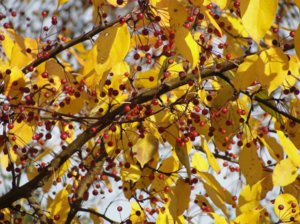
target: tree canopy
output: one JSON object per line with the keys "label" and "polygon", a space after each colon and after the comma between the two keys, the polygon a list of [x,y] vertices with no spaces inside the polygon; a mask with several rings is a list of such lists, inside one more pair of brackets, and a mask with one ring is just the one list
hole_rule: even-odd
{"label": "tree canopy", "polygon": [[[300,223],[300,179],[299,175],[300,159],[300,59],[300,0],[96,0],[84,1],[66,0],[50,1],[4,1],[0,2],[0,123],[0,223],[216,223],[220,224],[273,223]],[[36,9],[26,11],[26,5]]]}

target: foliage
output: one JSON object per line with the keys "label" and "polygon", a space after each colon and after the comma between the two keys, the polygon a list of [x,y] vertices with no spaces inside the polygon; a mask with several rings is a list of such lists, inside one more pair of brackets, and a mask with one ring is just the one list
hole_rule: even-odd
{"label": "foliage", "polygon": [[[1,57],[0,72],[0,119],[1,125],[0,146],[1,174],[0,223],[99,223],[103,222],[138,223],[189,223],[212,222],[221,224],[230,223],[299,223],[300,179],[299,175],[300,159],[300,100],[299,96],[300,56],[300,25],[293,23],[300,21],[299,1],[279,0],[93,0],[88,4],[78,1],[58,0],[54,9],[37,11],[36,22],[41,25],[43,20],[42,34],[38,34],[33,30],[29,37],[21,27],[25,12],[6,6],[7,1],[1,1],[0,19],[3,25],[0,29]],[[61,20],[70,9],[78,10],[78,19],[81,13],[77,4],[81,4],[86,13],[84,17],[89,20],[92,30],[85,32],[76,29],[76,25],[83,26],[80,20]],[[116,196],[108,205],[101,206],[110,196]],[[113,217],[113,213],[119,213],[119,217]],[[92,8],[92,15],[87,13]]]}

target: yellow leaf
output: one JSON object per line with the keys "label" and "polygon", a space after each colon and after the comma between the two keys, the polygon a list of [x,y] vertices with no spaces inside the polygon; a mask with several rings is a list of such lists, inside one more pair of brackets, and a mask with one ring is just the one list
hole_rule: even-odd
{"label": "yellow leaf", "polygon": [[201,140],[202,138],[202,147],[204,151],[205,152],[209,163],[212,168],[216,173],[220,173],[220,169],[221,170],[217,160],[212,153],[209,148],[205,139],[205,138],[202,137]]}
{"label": "yellow leaf", "polygon": [[237,70],[235,78],[233,81],[233,83],[236,89],[244,89],[248,87],[255,79],[257,73],[259,69],[263,69],[258,66],[255,65],[258,63],[259,59],[258,55],[253,55],[246,57],[243,63],[239,65]]}
{"label": "yellow leaf", "polygon": [[99,88],[101,89],[105,82],[107,78],[110,69],[115,65],[123,61],[129,49],[130,45],[130,34],[128,30],[127,23],[120,25],[120,24],[109,28],[100,34],[98,38],[95,43],[95,45],[90,52],[90,60],[87,60],[86,68],[84,68],[83,75],[81,78],[85,80],[87,86],[93,88],[98,85],[100,86]]}
{"label": "yellow leaf", "polygon": [[175,220],[178,216],[182,215],[185,210],[188,209],[189,205],[190,199],[191,190],[189,182],[185,182],[182,178],[179,178],[176,183],[175,186],[176,187],[172,187],[172,191],[170,193],[170,199],[171,199],[168,204],[169,204],[169,209],[172,216]]}
{"label": "yellow leaf", "polygon": [[245,176],[248,185],[253,185],[262,179],[263,172],[262,167],[261,161],[258,156],[257,153],[257,147],[252,142],[250,147],[245,146],[241,151],[239,156],[239,163],[242,174]]}
{"label": "yellow leaf", "polygon": [[208,170],[209,166],[207,161],[199,152],[195,152],[192,157],[192,161],[191,166],[197,170],[198,171],[204,171],[204,172]]}
{"label": "yellow leaf", "polygon": [[283,160],[282,160],[276,164],[276,165],[273,171],[272,178],[274,186],[286,186],[294,182],[298,176],[298,169],[294,164],[290,158],[288,158]]}
{"label": "yellow leaf", "polygon": [[[289,70],[288,74],[286,78],[281,86],[283,89],[288,88],[296,83],[297,79],[300,75],[300,61],[297,55],[289,55]],[[300,38],[299,41],[300,43]],[[295,47],[296,49],[296,46]]]}
{"label": "yellow leaf", "polygon": [[212,104],[212,108],[213,106],[215,110],[219,110],[224,106],[232,99],[234,95],[234,91],[232,87],[230,85],[226,85],[222,87],[222,88],[219,92],[217,96],[213,99]]}
{"label": "yellow leaf", "polygon": [[158,216],[156,220],[156,223],[167,224],[171,223],[174,220],[170,213],[168,209],[167,209],[163,211],[160,211]]}
{"label": "yellow leaf", "polygon": [[[294,42],[295,48],[298,58],[300,58],[300,23],[296,31],[294,38]],[[300,4],[299,2],[298,4]],[[299,9],[300,11],[300,8]]]}
{"label": "yellow leaf", "polygon": [[4,94],[7,96],[15,97],[20,100],[20,98],[23,94],[21,93],[20,88],[25,86],[25,77],[23,73],[20,69],[16,67],[12,67],[12,68],[7,67],[7,68],[1,68],[1,71],[3,71],[4,75],[6,70],[8,69],[12,72],[8,75],[6,75],[4,77]]}
{"label": "yellow leaf", "polygon": [[228,224],[228,222],[226,218],[217,214],[218,213],[210,213],[210,217],[211,216],[213,217],[215,222],[213,223],[218,224]]}
{"label": "yellow leaf", "polygon": [[[298,202],[294,196],[290,194],[281,194],[277,196],[274,203],[274,209],[275,213],[278,217],[283,223],[291,223],[291,218],[296,216],[299,215],[299,206]],[[294,212],[291,211],[293,210]]]}
{"label": "yellow leaf", "polygon": [[247,212],[243,213],[240,215],[230,223],[235,224],[237,224],[235,223],[242,224],[260,224],[260,211],[258,210],[254,210]]}
{"label": "yellow leaf", "polygon": [[260,137],[260,139],[263,143],[274,160],[278,161],[282,160],[284,155],[283,154],[283,149],[282,145],[278,143],[276,139],[268,135],[264,135],[263,137]]}
{"label": "yellow leaf", "polygon": [[144,212],[140,205],[136,202],[132,202],[130,203],[131,207],[130,219],[132,222],[133,223],[144,223],[142,222],[146,220],[145,212],[144,214]]}
{"label": "yellow leaf", "polygon": [[224,201],[220,194],[218,194],[218,192],[212,187],[206,183],[204,183],[204,188],[209,197],[215,205],[216,206],[221,209],[223,213],[227,216],[228,216],[228,211]]}
{"label": "yellow leaf", "polygon": [[[26,65],[30,63],[31,59],[32,61],[36,55],[36,49],[38,49],[37,41],[34,39],[28,38],[24,38],[16,33],[13,29],[9,29],[2,33],[5,37],[5,40],[1,42],[6,56],[10,61],[10,65],[13,66],[11,67],[16,66],[21,69],[22,68]],[[31,49],[33,53],[27,53],[26,49]]]}
{"label": "yellow leaf", "polygon": [[289,65],[288,58],[283,52],[281,48],[270,48],[270,49],[263,51],[259,56],[255,55],[248,56],[242,64],[238,67],[237,74],[233,82],[237,89],[245,89],[255,80],[259,81],[262,86],[267,89],[268,93],[270,93],[280,86],[286,78],[288,73],[288,69]]}
{"label": "yellow leaf", "polygon": [[170,17],[170,24],[172,29],[176,30],[183,25],[186,20],[188,16],[186,9],[182,3],[181,4],[180,0],[172,0],[168,2],[168,10]]}
{"label": "yellow leaf", "polygon": [[177,172],[179,169],[180,168],[179,165],[178,157],[172,153],[172,156],[171,156],[164,160],[163,161],[159,169],[161,171],[166,173],[170,173]]}
{"label": "yellow leaf", "polygon": [[[258,73],[256,75],[258,80],[262,86],[266,86],[269,93],[270,93],[281,85],[284,80],[286,79],[288,72],[289,64],[289,60],[281,48],[271,48],[267,50],[262,52],[259,56],[262,62],[263,63],[259,65],[258,69],[263,69]],[[265,65],[261,68],[260,65]]]}
{"label": "yellow leaf", "polygon": [[[59,65],[55,59],[51,59],[47,61],[45,67],[45,71],[49,74],[49,78],[53,80],[53,82],[51,82],[52,85],[58,90],[61,85],[61,80],[67,78],[67,73],[65,73],[64,69],[60,64]],[[41,87],[45,85],[49,85],[50,84],[49,80],[47,79],[42,78],[42,77],[43,76],[39,75],[36,80],[38,86]]]}
{"label": "yellow leaf", "polygon": [[254,210],[258,208],[260,204],[262,189],[262,181],[260,181],[255,184],[251,186],[249,185],[244,186],[244,187],[241,191],[239,196],[238,205],[239,212],[243,213],[248,212]]}
{"label": "yellow leaf", "polygon": [[57,193],[53,201],[52,200],[48,206],[48,212],[50,213],[50,217],[53,219],[55,215],[59,215],[60,217],[58,221],[53,221],[56,223],[65,223],[66,220],[69,212],[70,211],[70,207],[68,199],[69,194],[67,190],[65,189],[68,187],[64,187],[62,190]]}
{"label": "yellow leaf", "polygon": [[191,63],[191,67],[193,68],[197,66],[199,59],[200,49],[198,45],[193,38],[189,30],[184,27],[179,27],[176,32],[175,39],[175,44],[178,51],[181,55]]}
{"label": "yellow leaf", "polygon": [[300,167],[300,154],[299,154],[297,149],[293,143],[292,143],[290,139],[288,139],[282,131],[277,131],[278,136],[280,141],[282,145],[283,147],[284,145],[284,150],[287,155],[292,162],[293,162],[296,167]]}
{"label": "yellow leaf", "polygon": [[159,70],[154,69],[150,69],[150,70],[143,72],[141,72],[137,73],[137,76],[134,81],[134,84],[137,89],[142,89],[155,88],[157,87],[159,83],[158,82],[158,78]]}
{"label": "yellow leaf", "polygon": [[221,185],[212,174],[205,172],[198,172],[199,176],[204,180],[205,180],[205,182],[209,187],[214,189],[214,192],[218,192],[217,193],[221,198],[221,199],[227,203],[232,204],[233,202],[231,194],[226,190],[227,189],[221,186]]}
{"label": "yellow leaf", "polygon": [[32,139],[32,137],[35,131],[35,127],[34,125],[30,125],[24,121],[20,122],[20,124],[17,120],[14,122],[14,126],[13,129],[10,130],[10,134],[11,134],[17,137],[16,138],[15,144],[22,147],[23,146],[28,144]]}
{"label": "yellow leaf", "polygon": [[278,2],[278,0],[244,0],[240,2],[240,8],[243,25],[252,38],[258,43],[259,43],[260,39],[264,37],[264,36],[271,26],[275,18],[277,10]]}
{"label": "yellow leaf", "polygon": [[129,168],[122,167],[121,170],[121,175],[123,180],[126,181],[131,180],[132,182],[136,182],[140,179],[141,175],[141,171],[139,167],[136,165],[132,164],[131,163]]}
{"label": "yellow leaf", "polygon": [[191,173],[189,159],[189,153],[191,149],[192,145],[191,142],[187,142],[184,146],[180,146],[180,144],[178,143],[176,144],[175,149],[176,155],[177,155],[179,160],[184,167],[185,167],[189,178],[191,177]]}
{"label": "yellow leaf", "polygon": [[3,32],[2,35],[4,35],[5,38],[2,42],[1,40],[3,50],[4,50],[6,56],[9,60],[11,59],[12,51],[12,50],[14,46],[14,41],[11,37],[8,32]]}
{"label": "yellow leaf", "polygon": [[66,98],[65,98],[63,106],[61,105],[63,104],[59,104],[60,106],[59,112],[61,113],[68,114],[70,113],[75,114],[79,113],[84,107],[85,106],[84,103],[89,100],[87,94],[84,92],[80,92],[80,95],[78,96],[73,95],[67,98],[71,100],[66,100]]}
{"label": "yellow leaf", "polygon": [[144,138],[140,138],[137,142],[132,148],[132,151],[135,153],[135,157],[140,164],[142,168],[143,168],[145,164],[149,162],[153,157],[153,155],[157,152],[158,148],[158,140],[153,135],[149,134],[145,134]]}

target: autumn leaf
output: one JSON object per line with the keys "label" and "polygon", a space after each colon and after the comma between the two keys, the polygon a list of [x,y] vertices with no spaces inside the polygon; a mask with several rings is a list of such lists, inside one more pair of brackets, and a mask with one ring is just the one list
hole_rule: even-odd
{"label": "autumn leaf", "polygon": [[275,167],[272,176],[272,178],[274,186],[286,186],[294,182],[298,176],[298,169],[294,164],[290,158],[288,158],[278,162]]}
{"label": "autumn leaf", "polygon": [[281,143],[284,147],[284,150],[285,152],[293,163],[294,163],[295,166],[300,167],[300,155],[298,151],[298,150],[290,139],[288,139],[282,131],[277,131],[278,136]]}
{"label": "autumn leaf", "polygon": [[257,149],[253,142],[250,146],[250,147],[245,146],[241,151],[239,157],[239,163],[242,174],[244,175],[246,179],[248,184],[252,185],[256,183],[262,179],[262,176],[263,172],[261,162],[257,154]]}
{"label": "autumn leaf", "polygon": [[58,221],[54,221],[57,223],[64,223],[67,219],[68,214],[71,209],[69,203],[68,198],[69,194],[66,188],[68,187],[64,187],[62,190],[57,193],[55,197],[48,205],[48,210],[50,217],[54,220],[60,220]]}
{"label": "autumn leaf", "polygon": [[191,166],[197,170],[198,171],[207,171],[209,167],[209,165],[207,161],[199,152],[195,152],[192,157],[192,159]]}
{"label": "autumn leaf", "polygon": [[274,203],[274,209],[275,213],[278,217],[283,223],[287,223],[291,222],[291,218],[296,218],[294,217],[299,216],[299,209],[298,202],[294,196],[290,194],[281,194],[277,196]]}
{"label": "autumn leaf", "polygon": [[189,153],[191,149],[191,143],[189,142],[185,144],[182,146],[178,143],[176,144],[175,149],[176,154],[178,158],[181,163],[185,167],[189,178],[190,178],[191,174],[189,158]]}
{"label": "autumn leaf", "polygon": [[191,68],[194,68],[198,63],[199,59],[200,49],[198,45],[193,38],[189,30],[183,27],[181,27],[177,29],[175,36],[175,42],[178,53],[182,54],[184,58],[186,58],[191,64]]}
{"label": "autumn leaf", "polygon": [[244,186],[240,193],[238,201],[238,208],[239,214],[251,211],[256,209],[259,208],[260,202],[262,195],[262,186],[263,182],[261,181],[260,181],[255,184],[251,186],[249,185]]}
{"label": "autumn leaf", "polygon": [[216,159],[210,150],[205,139],[203,138],[201,138],[202,146],[203,149],[206,154],[208,161],[213,170],[217,173],[221,172],[219,171],[221,170],[217,160]]}
{"label": "autumn leaf", "polygon": [[88,86],[94,88],[97,84],[101,88],[104,84],[107,77],[110,69],[116,64],[122,62],[128,52],[130,45],[130,36],[127,25],[126,24],[122,25],[117,25],[109,28],[100,34],[93,47],[90,52],[90,59],[87,60],[86,68],[84,68],[83,72],[84,76],[80,78],[85,80],[85,82]]}
{"label": "autumn leaf", "polygon": [[137,154],[136,155],[135,157],[140,164],[142,168],[143,168],[145,164],[149,162],[153,157],[153,155],[157,152],[158,148],[158,141],[154,136],[150,134],[146,134],[144,137],[144,138],[138,140],[136,144],[133,146],[132,151]]}
{"label": "autumn leaf", "polygon": [[175,220],[178,216],[182,215],[185,210],[188,209],[190,199],[191,189],[189,183],[184,181],[181,177],[177,181],[170,194],[170,198],[169,209],[172,216]]}
{"label": "autumn leaf", "polygon": [[[279,0],[256,0],[252,1],[248,0],[243,0],[245,1],[241,1],[240,5],[241,15],[242,21],[245,28],[251,37],[258,43],[259,43],[260,39],[264,36],[271,26],[275,18],[277,9],[278,1]],[[263,20],[260,18],[264,18]]]}

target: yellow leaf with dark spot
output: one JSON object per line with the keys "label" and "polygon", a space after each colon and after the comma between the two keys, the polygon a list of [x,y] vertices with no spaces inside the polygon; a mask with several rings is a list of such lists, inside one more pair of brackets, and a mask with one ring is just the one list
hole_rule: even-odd
{"label": "yellow leaf with dark spot", "polygon": [[257,153],[257,147],[252,142],[250,147],[245,146],[242,150],[241,150],[239,159],[239,163],[242,174],[245,176],[246,180],[249,185],[253,185],[262,179],[263,172],[262,167],[261,161],[258,156]]}
{"label": "yellow leaf with dark spot", "polygon": [[9,75],[5,75],[4,78],[4,95],[9,96],[10,96],[13,98],[15,97],[20,100],[20,98],[23,94],[20,90],[20,88],[25,86],[25,77],[23,73],[19,68],[15,67],[10,68],[8,67],[4,68],[4,67],[0,69],[2,72],[8,70],[6,69],[10,69],[11,73]]}
{"label": "yellow leaf with dark spot", "polygon": [[279,161],[283,159],[284,154],[283,147],[282,145],[278,143],[276,139],[268,135],[264,135],[264,136],[260,138],[264,145],[267,149],[269,153],[272,157],[274,159],[277,161]]}
{"label": "yellow leaf with dark spot", "polygon": [[286,186],[294,182],[298,176],[298,169],[294,164],[290,158],[289,158],[282,160],[277,163],[273,171],[272,178],[274,186]]}
{"label": "yellow leaf with dark spot", "polygon": [[131,207],[130,220],[134,223],[143,223],[144,220],[145,222],[146,217],[144,212],[140,205],[136,202],[132,202],[130,203]]}
{"label": "yellow leaf with dark spot", "polygon": [[168,2],[168,10],[170,17],[170,22],[169,20],[172,29],[176,30],[183,25],[186,20],[188,16],[186,9],[182,3],[178,0],[172,0]]}

